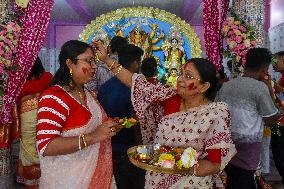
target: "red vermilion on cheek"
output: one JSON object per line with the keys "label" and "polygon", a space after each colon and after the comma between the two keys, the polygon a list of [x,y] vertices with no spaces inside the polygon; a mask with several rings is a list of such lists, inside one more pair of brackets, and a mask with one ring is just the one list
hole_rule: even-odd
{"label": "red vermilion on cheek", "polygon": [[86,74],[88,73],[88,69],[86,68],[82,68],[83,73]]}
{"label": "red vermilion on cheek", "polygon": [[194,83],[190,83],[192,84],[189,84],[187,88],[189,91],[193,90],[194,87],[195,89]]}

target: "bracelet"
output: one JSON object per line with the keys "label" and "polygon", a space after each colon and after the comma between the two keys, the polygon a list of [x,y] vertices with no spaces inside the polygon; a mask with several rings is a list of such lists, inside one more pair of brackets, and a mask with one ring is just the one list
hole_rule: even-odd
{"label": "bracelet", "polygon": [[86,140],[85,139],[85,135],[84,134],[80,135],[82,136],[82,140],[84,145],[83,149],[84,149],[88,146]]}
{"label": "bracelet", "polygon": [[120,72],[122,68],[122,66],[120,65],[116,73],[114,74],[115,76],[120,73]]}
{"label": "bracelet", "polygon": [[109,72],[110,71],[112,70],[115,63],[115,62],[114,60],[109,68]]}
{"label": "bracelet", "polygon": [[112,68],[112,70],[116,70],[115,69],[120,67],[122,65],[118,64]]}
{"label": "bracelet", "polygon": [[81,145],[81,139],[82,135],[79,135],[79,150],[81,151],[82,150]]}

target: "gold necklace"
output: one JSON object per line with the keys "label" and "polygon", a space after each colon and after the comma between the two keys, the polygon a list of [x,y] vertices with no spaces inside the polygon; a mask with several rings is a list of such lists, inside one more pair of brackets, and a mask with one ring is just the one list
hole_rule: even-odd
{"label": "gold necklace", "polygon": [[198,105],[188,108],[185,102],[185,100],[182,101],[183,107],[184,105],[185,110],[188,110],[194,108],[201,107],[201,106],[209,104],[211,101],[204,98],[200,103],[199,101],[199,105]]}
{"label": "gold necklace", "polygon": [[83,92],[82,92],[78,90],[75,90],[82,101],[83,102],[85,103],[86,97],[84,90]]}

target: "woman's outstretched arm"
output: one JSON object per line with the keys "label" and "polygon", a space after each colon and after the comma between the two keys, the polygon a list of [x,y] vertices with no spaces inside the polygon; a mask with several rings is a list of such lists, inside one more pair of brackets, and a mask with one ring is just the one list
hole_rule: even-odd
{"label": "woman's outstretched arm", "polygon": [[131,88],[132,84],[132,79],[133,73],[124,68],[117,62],[110,58],[107,54],[106,50],[100,42],[92,42],[92,44],[95,48],[95,51],[97,55],[98,55],[100,60],[106,63],[110,71],[112,71],[119,80],[123,83],[130,88]]}

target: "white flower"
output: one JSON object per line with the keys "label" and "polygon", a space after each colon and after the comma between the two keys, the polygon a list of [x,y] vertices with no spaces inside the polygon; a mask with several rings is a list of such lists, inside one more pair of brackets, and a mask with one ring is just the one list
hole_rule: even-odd
{"label": "white flower", "polygon": [[185,149],[181,157],[181,159],[183,167],[188,168],[189,168],[196,164],[197,162],[197,154],[196,150],[190,147],[186,149]]}

